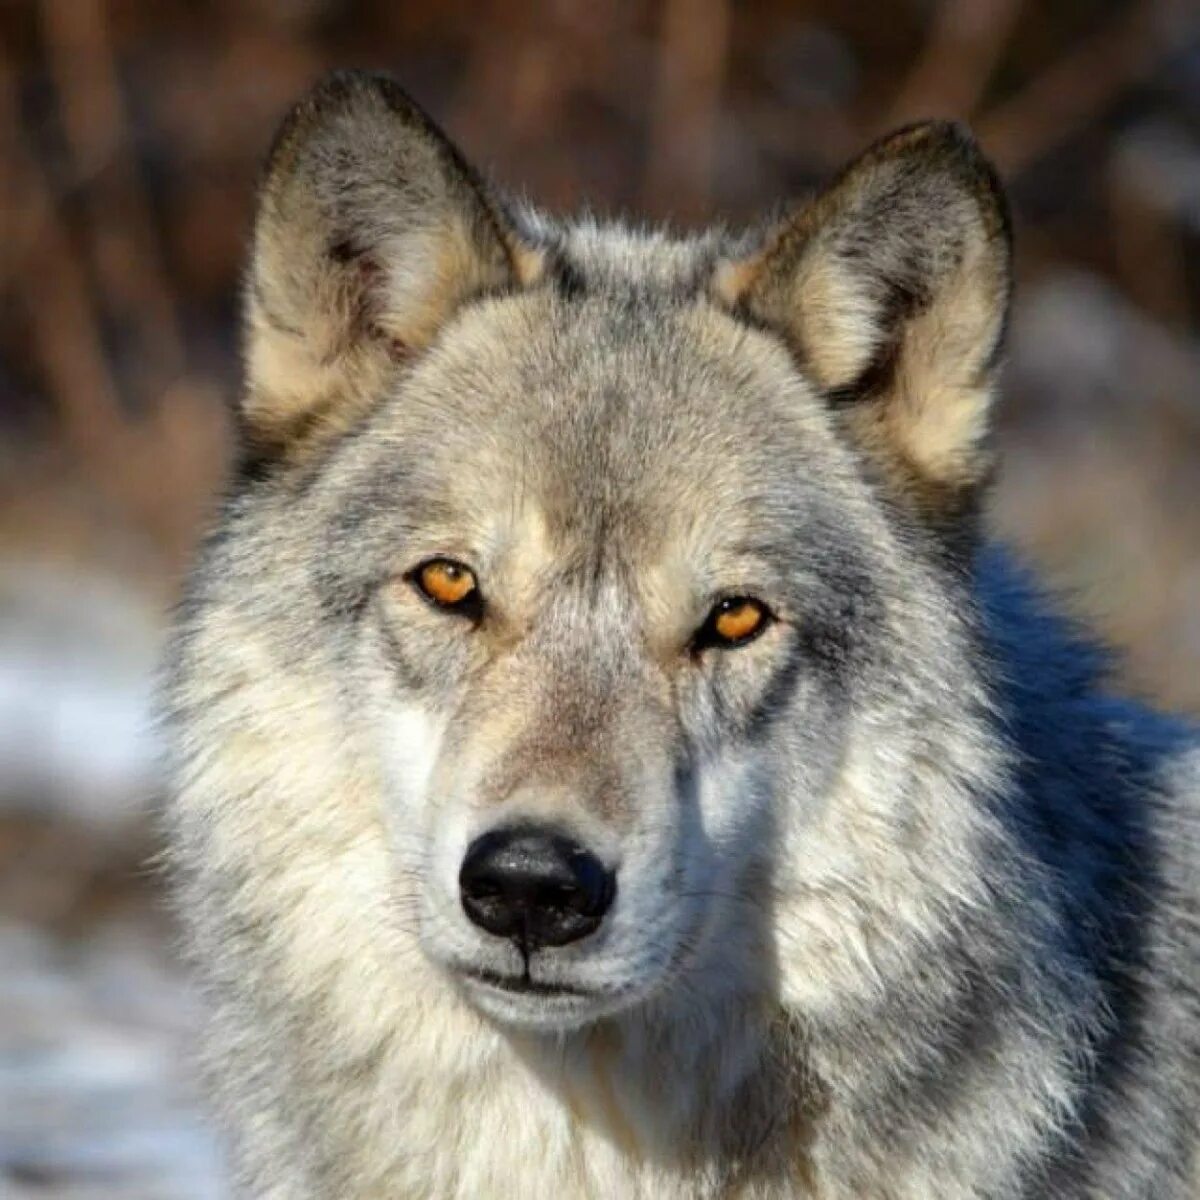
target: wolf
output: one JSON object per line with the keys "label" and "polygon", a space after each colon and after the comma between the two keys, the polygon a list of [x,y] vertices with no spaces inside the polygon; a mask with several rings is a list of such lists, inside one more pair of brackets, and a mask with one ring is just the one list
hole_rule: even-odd
{"label": "wolf", "polygon": [[264,169],[248,267],[241,465],[181,601],[163,700],[172,784],[167,816],[174,893],[209,1014],[203,1054],[239,1194],[273,1200],[530,1197],[871,1200],[1183,1200],[1200,1196],[1200,741],[1188,726],[1108,694],[1105,661],[986,532],[983,508],[993,461],[989,429],[1010,292],[1010,224],[997,176],[961,125],[918,123],[874,144],[814,198],[757,229],[681,235],[593,219],[557,219],[504,198],[392,80],[342,72],[319,84],[285,120]]}

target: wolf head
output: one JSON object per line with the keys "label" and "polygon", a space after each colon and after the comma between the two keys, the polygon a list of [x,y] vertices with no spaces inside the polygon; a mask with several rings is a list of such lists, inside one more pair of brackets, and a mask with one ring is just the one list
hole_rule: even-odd
{"label": "wolf head", "polygon": [[[787,988],[815,1003],[853,952],[856,905],[913,906],[896,846],[953,854],[952,816],[914,803],[912,786],[962,702],[955,581],[968,563],[977,493],[988,471],[987,416],[1009,290],[1008,222],[996,179],[964,129],[938,122],[910,127],[873,146],[818,197],[765,231],[679,240],[592,223],[564,224],[502,203],[398,87],[384,78],[340,74],[317,88],[284,124],[265,170],[249,272],[244,477],[194,586],[176,708],[205,713],[187,774],[184,813],[233,881],[262,876],[261,918],[289,907],[300,941],[322,926],[383,959],[415,939],[425,965],[487,1015],[509,1025],[562,1030],[618,1012],[739,986]],[[802,977],[771,980],[783,936],[805,943]]]}

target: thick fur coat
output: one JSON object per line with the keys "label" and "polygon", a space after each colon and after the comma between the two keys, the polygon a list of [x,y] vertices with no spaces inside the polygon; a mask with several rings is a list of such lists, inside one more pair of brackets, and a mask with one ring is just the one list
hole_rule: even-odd
{"label": "thick fur coat", "polygon": [[[242,470],[193,572],[177,624],[164,703],[174,785],[168,817],[178,906],[211,1008],[206,1060],[242,1194],[272,1200],[528,1197],[871,1200],[1191,1200],[1200,1194],[1200,750],[1190,730],[1103,692],[1101,662],[979,530],[993,389],[1010,287],[1008,222],[998,182],[965,130],[936,122],[904,130],[871,148],[816,199],[769,229],[685,238],[521,211],[493,193],[394,83],[376,76],[336,75],[301,103],[280,132],[264,175],[249,272]],[[490,832],[531,823],[569,839],[613,880],[595,931],[560,945],[487,931],[466,909],[464,855]]]}

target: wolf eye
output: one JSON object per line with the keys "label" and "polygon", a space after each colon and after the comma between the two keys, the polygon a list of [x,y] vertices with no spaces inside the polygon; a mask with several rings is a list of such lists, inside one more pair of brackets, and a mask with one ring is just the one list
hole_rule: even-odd
{"label": "wolf eye", "polygon": [[694,639],[694,647],[700,650],[708,647],[733,648],[749,643],[766,629],[773,617],[765,604],[751,597],[738,596],[724,599],[718,602],[711,611]]}
{"label": "wolf eye", "polygon": [[411,576],[414,585],[424,597],[440,608],[474,617],[478,615],[480,604],[479,590],[474,573],[462,564],[449,559],[437,558],[421,564]]}

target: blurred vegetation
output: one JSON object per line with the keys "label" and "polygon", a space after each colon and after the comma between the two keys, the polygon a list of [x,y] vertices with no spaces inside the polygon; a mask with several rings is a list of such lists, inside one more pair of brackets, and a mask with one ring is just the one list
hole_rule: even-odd
{"label": "blurred vegetation", "polygon": [[222,474],[229,447],[225,405],[237,384],[236,296],[257,166],[277,119],[320,72],[337,64],[390,68],[493,176],[551,207],[634,211],[683,225],[747,217],[810,188],[880,131],[923,115],[956,115],[972,122],[1013,189],[1024,299],[1050,279],[1086,294],[1081,306],[1059,296],[1057,337],[1087,339],[1079,317],[1115,326],[1094,332],[1100,353],[1132,339],[1125,359],[1110,364],[1093,411],[1070,379],[1022,379],[1023,336],[1046,337],[1017,314],[1014,375],[1003,426],[1022,487],[999,491],[998,520],[1074,587],[1106,633],[1132,650],[1132,680],[1172,703],[1200,708],[1200,634],[1183,611],[1197,606],[1198,422],[1194,335],[1200,298],[1200,18],[1192,0],[972,0],[875,4],[662,0],[658,3],[398,3],[394,0],[12,0],[0,7],[0,124],[6,149],[0,196],[5,232],[0,284],[0,552],[83,560],[168,595]]}
{"label": "blurred vegetation", "polygon": [[0,7],[3,254],[0,267],[0,581],[18,579],[25,607],[37,609],[42,565],[119,582],[161,612],[219,488],[230,450],[227,406],[237,387],[237,299],[256,170],[280,114],[324,70],[340,64],[390,68],[493,177],[550,207],[633,212],[686,227],[718,218],[736,221],[805,193],[881,131],[928,114],[967,118],[1011,185],[1020,271],[1008,393],[1000,415],[1004,454],[994,521],[1067,588],[1068,599],[1123,651],[1124,681],[1168,704],[1200,711],[1200,405],[1196,329],[1200,306],[1200,9],[1190,0],[974,0],[861,4],[662,0],[658,3],[397,3],[393,0],[11,0]]}

